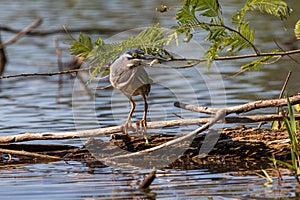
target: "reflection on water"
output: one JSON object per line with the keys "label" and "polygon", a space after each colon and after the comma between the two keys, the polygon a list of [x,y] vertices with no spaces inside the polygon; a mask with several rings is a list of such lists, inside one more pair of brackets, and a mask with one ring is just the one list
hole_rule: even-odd
{"label": "reflection on water", "polygon": [[239,176],[236,172],[222,173],[212,173],[205,169],[188,171],[174,170],[162,170],[157,172],[157,177],[151,186],[151,190],[147,191],[139,190],[139,185],[149,171],[135,171],[122,169],[102,168],[89,168],[81,163],[75,162],[58,162],[52,163],[30,165],[1,170],[0,178],[2,187],[0,189],[1,199],[22,199],[25,197],[32,199],[113,199],[139,199],[146,198],[153,199],[157,198],[162,199],[171,199],[175,198],[194,199],[198,198],[207,199],[234,199],[237,197],[244,199],[288,197],[296,197],[292,191],[296,189],[294,180],[291,178],[285,179],[283,183],[285,190],[276,185],[263,186],[264,180],[251,175]]}
{"label": "reflection on water", "polygon": [[[141,191],[138,186],[148,172],[143,170],[135,171],[98,167],[90,167],[86,164],[77,162],[56,162],[52,163],[12,166],[6,165],[0,166],[0,191],[1,199],[23,199],[27,197],[31,199],[98,199],[149,198],[170,199],[174,197],[195,198],[201,196],[204,200],[213,197],[217,199],[283,197],[293,197],[297,194],[294,179],[289,177],[285,177],[283,189],[276,184],[264,187],[264,180],[254,175],[248,176],[240,176],[235,172],[230,172],[229,166],[226,173],[216,172],[209,169],[181,170],[165,170],[159,171],[150,191]],[[25,78],[14,78],[2,80],[0,84],[0,102],[2,106],[0,113],[0,135],[8,135],[29,132],[38,132],[70,130],[77,128],[92,128],[96,126],[104,127],[123,123],[128,113],[128,103],[126,97],[112,89],[96,92],[96,101],[92,102],[97,111],[91,120],[87,111],[90,107],[88,94],[82,95],[77,104],[81,109],[77,119],[80,123],[80,127],[74,122],[72,98],[75,79],[64,75],[62,87],[58,83],[58,77],[35,77]],[[222,73],[222,83],[216,77],[220,76],[219,72],[215,70],[208,71],[201,65],[191,69],[175,70],[173,74],[164,70],[147,69],[155,81],[149,97],[150,110],[149,117],[152,121],[170,119],[177,119],[179,115],[185,117],[200,117],[196,114],[173,107],[173,102],[179,100],[188,103],[210,106],[220,107],[224,106],[224,91],[226,95],[226,105],[235,105],[253,100],[277,97],[280,90],[287,71],[292,68],[293,75],[288,86],[290,93],[297,92],[295,88],[298,84],[298,66],[287,58],[283,62],[268,66],[261,72],[248,72],[233,78],[228,78],[239,69],[243,61],[217,62],[217,67]],[[64,1],[40,1],[24,0],[16,2],[5,0],[1,2],[1,25],[6,25],[20,30],[39,17],[43,18],[43,24],[39,28],[45,30],[60,28],[64,25],[71,28],[99,26],[124,30],[142,27],[159,22],[163,25],[169,26],[175,24],[173,18],[180,1],[164,1],[171,8],[170,12],[162,13],[155,12],[155,8],[161,5],[162,1],[78,1],[74,0]],[[53,35],[41,37],[25,37],[6,48],[9,61],[5,73],[9,74],[53,71],[57,71],[55,50],[53,42]],[[274,48],[273,38],[282,43],[287,32],[282,31],[280,23],[266,18],[268,20],[256,20],[258,38],[256,42],[265,51]],[[64,62],[69,60],[68,46],[69,38],[66,34],[56,35],[61,42]],[[231,12],[239,7],[240,3],[232,0],[224,2],[224,13]],[[198,57],[201,52],[197,51],[193,48],[183,48],[179,55]],[[138,97],[137,106],[137,111],[133,117],[134,122],[141,118],[142,102]],[[79,140],[55,141],[63,144],[83,145]],[[268,27],[273,30],[273,37],[266,37],[261,27]],[[292,15],[292,20],[286,23],[290,31],[297,16]],[[1,32],[3,42],[10,37],[11,33]],[[188,127],[179,131],[188,132],[194,127]],[[203,44],[204,36],[200,34],[199,44]],[[177,133],[179,130],[169,129],[166,132]],[[291,1],[296,11],[298,2]],[[112,39],[110,34],[101,36]],[[104,80],[100,84],[106,85],[108,80]],[[48,143],[48,141],[38,141],[34,143]],[[187,89],[187,84],[193,86]],[[224,83],[224,87],[219,86]],[[248,16],[253,18],[257,16]]]}

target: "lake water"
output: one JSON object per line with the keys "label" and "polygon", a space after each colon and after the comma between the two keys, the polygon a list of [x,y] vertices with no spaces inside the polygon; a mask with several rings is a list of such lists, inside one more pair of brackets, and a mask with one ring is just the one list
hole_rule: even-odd
{"label": "lake water", "polygon": [[[138,186],[150,169],[128,169],[96,166],[74,161],[66,162],[60,161],[46,163],[11,165],[4,163],[0,164],[0,199],[149,199],[274,199],[288,197],[296,199],[300,192],[293,177],[285,176],[282,186],[275,184],[265,185],[265,180],[260,178],[252,171],[233,171],[229,166],[224,170],[214,168],[185,170],[173,169],[159,169],[150,191],[141,191]],[[58,83],[59,76],[40,76],[2,79],[0,85],[0,103],[2,107],[0,114],[0,136],[31,132],[54,132],[110,126],[123,123],[127,116],[129,104],[125,96],[112,89],[97,91],[84,89],[78,78],[72,78],[65,74],[62,85]],[[249,101],[278,97],[288,69],[294,71],[287,87],[288,94],[295,94],[299,85],[299,64],[288,58],[283,58],[280,62],[265,66],[261,72],[247,72],[232,78],[244,61],[239,60],[216,62],[208,72],[203,64],[190,69],[170,70],[151,68],[147,70],[154,82],[149,98],[149,117],[151,121],[178,119],[178,115],[185,118],[204,116],[173,107],[173,102],[178,101],[205,106],[220,107],[238,105]],[[17,2],[2,0],[0,10],[0,25],[21,29],[41,17],[44,22],[37,29],[44,30],[60,29],[64,25],[68,28],[97,27],[120,30],[112,34],[92,33],[95,39],[99,34],[108,41],[118,41],[149,25],[159,23],[164,26],[175,25],[174,15],[180,6],[180,1],[163,1],[172,9],[166,13],[155,12],[155,8],[160,6],[162,1],[85,1],[70,0],[66,1],[21,1]],[[61,48],[64,62],[68,62],[71,58],[67,49],[71,40],[66,33],[45,36],[25,37],[5,48],[9,61],[6,67],[5,75],[12,74],[57,71],[57,59],[53,38],[57,36]],[[269,51],[277,47],[274,40],[284,49],[290,48],[284,44],[292,38],[294,25],[298,18],[300,5],[297,0],[289,1],[294,12],[287,21],[282,22],[268,16],[250,15],[258,37],[255,42],[262,51]],[[202,56],[205,47],[204,36],[200,33],[189,46],[182,44],[179,49],[171,48],[178,55],[190,58]],[[224,15],[228,18],[233,11],[242,6],[239,1],[232,0],[222,2]],[[50,143],[82,146],[84,141],[76,140],[46,141],[35,141],[30,143],[46,144]],[[196,127],[176,129],[172,128],[159,130],[163,133],[188,133]],[[137,98],[137,109],[133,117],[134,122],[142,117],[142,98]],[[13,35],[8,32],[0,32],[4,42]],[[95,83],[101,86],[108,85],[107,78]],[[274,110],[262,110],[255,113],[272,112]],[[78,33],[72,33],[73,37],[77,37]],[[85,80],[87,74],[81,74]],[[249,50],[243,53],[253,53]],[[294,55],[294,59],[300,56]]]}

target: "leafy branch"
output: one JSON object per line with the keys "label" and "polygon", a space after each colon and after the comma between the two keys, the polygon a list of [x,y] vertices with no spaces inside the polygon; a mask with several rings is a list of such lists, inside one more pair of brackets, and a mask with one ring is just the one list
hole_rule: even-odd
{"label": "leafy branch", "polygon": [[[260,56],[260,52],[254,44],[254,37],[255,31],[250,27],[250,23],[245,17],[246,13],[257,10],[262,13],[266,13],[283,19],[287,17],[292,10],[289,8],[284,0],[248,0],[243,7],[236,12],[232,17],[232,21],[229,25],[224,23],[224,19],[222,16],[221,7],[217,0],[186,0],[182,8],[177,13],[177,18],[178,26],[175,27],[179,33],[185,33],[187,37],[192,38],[196,28],[201,28],[208,32],[206,39],[210,42],[210,47],[206,52],[207,64],[208,68],[212,62],[219,57],[222,52],[227,51],[231,55],[237,54],[242,50],[251,47],[257,56]],[[249,63],[241,68],[247,68],[258,69],[258,65],[262,64],[272,58],[272,56],[268,56]]]}
{"label": "leafy branch", "polygon": [[[281,58],[286,55],[300,53],[300,50],[286,51],[275,49],[271,52],[262,52],[255,46],[255,30],[250,26],[250,22],[246,17],[247,13],[257,11],[275,16],[281,20],[285,19],[292,11],[284,0],[247,0],[243,7],[233,14],[231,22],[224,23],[221,6],[217,0],[186,0],[181,8],[177,12],[176,18],[177,22],[177,26],[172,27],[172,30],[155,25],[149,27],[137,34],[128,38],[124,41],[119,43],[107,44],[99,37],[94,43],[88,35],[80,34],[78,40],[72,43],[70,50],[71,54],[78,56],[83,57],[92,69],[90,81],[99,74],[108,73],[105,66],[109,66],[113,59],[126,49],[135,48],[139,48],[151,54],[161,55],[167,45],[174,41],[178,42],[178,35],[185,34],[184,42],[188,42],[198,30],[196,29],[201,29],[207,32],[206,40],[210,42],[210,46],[207,50],[204,58],[194,59],[200,62],[206,61],[208,68],[213,61],[252,58],[257,58],[257,59],[243,65],[241,69],[258,70],[265,64],[277,62]],[[300,19],[295,26],[295,34],[298,39],[300,38]],[[242,55],[238,54],[243,50],[248,48],[253,49],[254,53]]]}
{"label": "leafy branch", "polygon": [[86,35],[80,34],[78,41],[73,42],[69,49],[72,54],[78,56],[82,56],[88,63],[93,69],[91,74],[90,81],[96,76],[100,74],[106,73],[104,66],[108,65],[122,52],[127,49],[134,48],[139,48],[143,50],[147,53],[156,54],[160,54],[164,47],[168,45],[173,41],[177,41],[177,33],[174,31],[164,28],[163,28],[158,25],[154,25],[147,28],[136,35],[128,38],[124,41],[119,43],[108,44],[103,41],[101,37],[93,44],[90,37]]}

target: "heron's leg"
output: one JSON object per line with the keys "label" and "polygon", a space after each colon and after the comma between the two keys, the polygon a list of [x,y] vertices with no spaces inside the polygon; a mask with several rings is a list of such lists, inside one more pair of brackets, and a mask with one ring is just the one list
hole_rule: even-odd
{"label": "heron's leg", "polygon": [[129,98],[130,103],[131,105],[131,109],[128,115],[127,120],[124,125],[125,126],[121,128],[123,128],[122,131],[122,132],[126,134],[128,133],[128,129],[131,128],[129,129],[133,129],[132,127],[131,118],[133,113],[135,109],[135,105],[136,107],[135,103],[132,98]]}
{"label": "heron's leg", "polygon": [[132,123],[131,122],[131,118],[133,113],[135,109],[136,104],[135,103],[131,97],[129,100],[131,105],[131,109],[128,116],[127,121],[128,122]]}
{"label": "heron's leg", "polygon": [[145,94],[142,94],[142,97],[144,101],[144,111],[142,120],[136,123],[137,129],[137,131],[140,125],[143,129],[143,133],[146,134],[147,130],[146,131],[147,123],[147,119],[148,105],[147,100]]}

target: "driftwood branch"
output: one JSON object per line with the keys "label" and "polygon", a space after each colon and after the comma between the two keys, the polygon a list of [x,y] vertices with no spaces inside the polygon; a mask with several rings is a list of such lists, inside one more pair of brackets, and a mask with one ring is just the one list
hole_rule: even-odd
{"label": "driftwood branch", "polygon": [[208,122],[202,126],[193,131],[188,134],[177,138],[162,144],[151,148],[136,152],[123,155],[120,155],[108,158],[109,161],[114,159],[127,158],[131,157],[145,154],[156,151],[161,149],[178,143],[184,140],[186,140],[193,137],[198,134],[206,130],[211,126],[217,122],[225,117],[226,113],[225,109],[219,109],[214,118],[213,118]]}
{"label": "driftwood branch", "polygon": [[20,38],[27,33],[31,31],[42,23],[42,20],[40,19],[38,19],[31,24],[22,30],[20,31],[15,35],[6,41],[0,44],[0,49],[3,48],[3,47],[13,43],[19,39]]}
{"label": "driftwood branch", "polygon": [[56,156],[42,155],[44,154],[34,153],[26,151],[13,150],[0,148],[0,153],[4,153],[6,154],[26,156],[36,158],[42,159],[55,160],[61,160],[61,157]]}
{"label": "driftwood branch", "polygon": [[[89,137],[96,136],[100,134],[105,134],[105,135],[114,133],[121,132],[123,126],[115,126],[111,127],[77,131],[59,132],[28,133],[0,137],[0,143],[10,143],[27,141],[36,140],[54,140],[69,139],[83,137]],[[271,99],[262,101],[252,102],[248,103],[238,106],[231,107],[224,109],[227,115],[234,112],[249,111],[249,107],[255,109],[263,108],[276,106],[283,106],[287,104],[286,99]],[[186,119],[174,120],[158,122],[147,122],[147,129],[157,129],[165,127],[179,126],[190,125],[199,125],[209,123],[213,118],[198,118],[196,119]],[[253,116],[243,116],[225,117],[223,120],[224,123],[253,123],[257,122],[268,121],[280,120],[284,117],[278,113],[273,115]],[[292,104],[297,104],[300,100],[300,95],[289,98]],[[186,105],[181,103],[180,105],[186,109],[196,111],[197,106]],[[204,112],[210,114],[216,111],[218,109],[207,108],[203,108],[199,107],[199,110],[209,111],[211,112]],[[300,121],[300,114],[295,114],[295,118]]]}
{"label": "driftwood branch", "polygon": [[[122,131],[122,126],[115,126],[111,127],[85,130],[79,131],[57,132],[28,133],[6,136],[0,136],[0,143],[11,143],[28,141],[37,140],[59,140],[76,138],[83,137],[81,138],[96,136],[100,134],[108,135],[109,134],[117,133]],[[211,118],[199,118],[195,119],[187,119],[173,120],[157,122],[147,122],[147,129],[157,129],[167,127],[180,126],[195,125],[199,125],[207,123],[213,119]],[[257,122],[268,121],[280,120],[284,117],[282,115],[274,114],[275,115],[251,116],[245,116],[225,117],[222,123],[253,123]],[[300,114],[295,114],[295,119],[300,121]]]}
{"label": "driftwood branch", "polygon": [[[262,100],[251,102],[237,106],[229,107],[231,108],[226,108],[226,114],[237,113],[237,114],[242,113],[248,112],[257,109],[271,107],[278,107],[285,106],[287,105],[287,101],[286,97],[281,99],[276,99]],[[186,104],[185,103],[175,102],[173,106],[178,107],[183,109],[190,110],[195,112],[199,112],[209,114],[213,114],[215,113],[220,109],[214,108],[200,107],[198,106]],[[291,105],[299,104],[300,102],[300,95],[296,95],[289,98],[291,103]]]}

